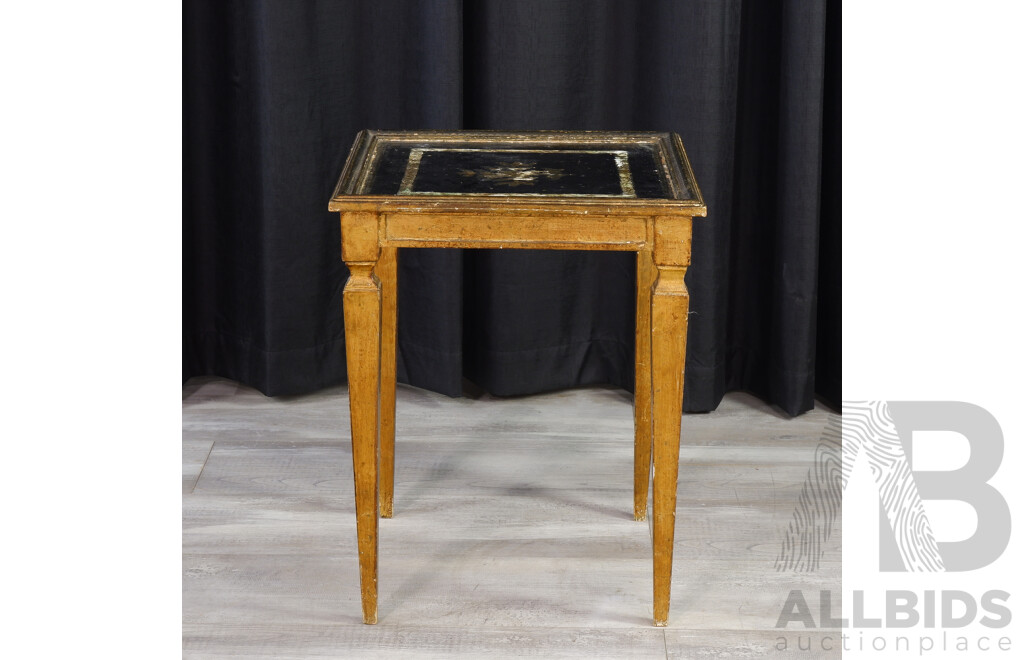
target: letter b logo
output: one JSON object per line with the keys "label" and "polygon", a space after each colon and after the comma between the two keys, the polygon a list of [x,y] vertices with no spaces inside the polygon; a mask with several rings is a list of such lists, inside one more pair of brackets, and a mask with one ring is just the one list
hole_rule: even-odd
{"label": "letter b logo", "polygon": [[[942,566],[923,562],[930,570],[969,571],[989,565],[1003,553],[1009,542],[1011,525],[1010,511],[1003,496],[987,482],[996,472],[1001,462],[1004,448],[1002,431],[996,419],[980,406],[961,402],[905,402],[888,402],[888,412],[898,437],[905,460],[890,461],[892,489],[880,483],[883,514],[880,521],[880,569],[884,571],[907,571],[908,548],[930,545],[920,537],[930,535],[930,526],[922,508],[886,500],[894,493],[912,491],[914,483],[920,500],[957,500],[971,505],[977,514],[977,529],[971,538],[955,542],[931,541],[932,553],[936,548]],[[949,471],[912,471],[912,436],[915,431],[953,431],[965,437],[970,447],[969,460],[961,468]],[[868,449],[869,462],[876,463],[872,450]]]}

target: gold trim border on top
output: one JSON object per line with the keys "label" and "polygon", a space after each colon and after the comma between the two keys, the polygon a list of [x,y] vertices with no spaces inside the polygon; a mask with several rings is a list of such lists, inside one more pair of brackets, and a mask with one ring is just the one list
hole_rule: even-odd
{"label": "gold trim border on top", "polygon": [[[628,152],[624,150],[568,150],[546,149],[505,149],[455,148],[430,148],[412,148],[404,175],[397,195],[404,196],[461,196],[466,195],[504,197],[592,197],[615,198],[637,198],[628,162]],[[420,162],[424,153],[436,151],[503,153],[567,153],[612,154],[615,160],[622,194],[560,193],[517,193],[513,192],[491,193],[475,193],[416,191],[411,189],[419,170]]]}

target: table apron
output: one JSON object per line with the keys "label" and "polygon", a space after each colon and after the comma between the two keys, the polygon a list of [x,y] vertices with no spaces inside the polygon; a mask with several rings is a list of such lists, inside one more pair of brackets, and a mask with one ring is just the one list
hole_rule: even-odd
{"label": "table apron", "polygon": [[381,223],[381,245],[407,247],[517,248],[638,251],[649,245],[648,225],[651,218],[642,216],[634,217],[591,215],[553,216],[436,214],[432,213],[385,214]]}

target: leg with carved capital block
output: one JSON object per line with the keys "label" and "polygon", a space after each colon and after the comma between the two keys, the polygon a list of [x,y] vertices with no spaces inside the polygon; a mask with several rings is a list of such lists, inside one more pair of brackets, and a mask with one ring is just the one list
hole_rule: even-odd
{"label": "leg with carved capital block", "polygon": [[655,219],[655,248],[654,259],[657,270],[657,280],[652,293],[651,324],[653,423],[653,471],[654,621],[655,626],[667,626],[669,612],[676,511],[676,500],[689,298],[684,279],[689,261],[690,224],[688,218],[660,218]]}
{"label": "leg with carved capital block", "polygon": [[380,419],[381,327],[382,312],[380,284],[373,272],[379,253],[377,242],[377,218],[372,213],[342,213],[342,253],[350,272],[343,294],[347,366],[348,372],[356,514],[363,616],[365,624],[374,624],[377,620],[378,521],[378,474]]}

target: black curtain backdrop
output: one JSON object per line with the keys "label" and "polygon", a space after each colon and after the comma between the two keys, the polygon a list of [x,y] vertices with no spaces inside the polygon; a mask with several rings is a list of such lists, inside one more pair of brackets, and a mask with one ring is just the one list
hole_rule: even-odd
{"label": "black curtain backdrop", "polygon": [[[577,129],[674,131],[682,135],[709,208],[707,219],[695,219],[685,402],[687,412],[712,410],[727,390],[749,390],[794,416],[813,407],[815,392],[833,404],[840,399],[840,8],[837,2],[734,0],[681,1],[445,0],[422,2],[365,0],[186,2],[184,8],[183,377],[216,373],[274,395],[300,394],[344,382],[346,376],[341,292],[348,274],[340,258],[339,219],[325,208],[355,134],[361,129]],[[455,396],[462,392],[464,377],[496,395],[518,395],[604,382],[632,390],[635,258],[631,253],[406,249],[399,251],[399,381]]]}

